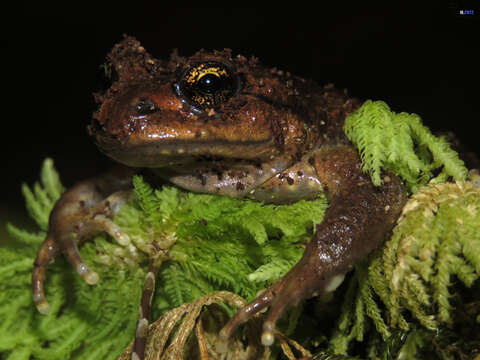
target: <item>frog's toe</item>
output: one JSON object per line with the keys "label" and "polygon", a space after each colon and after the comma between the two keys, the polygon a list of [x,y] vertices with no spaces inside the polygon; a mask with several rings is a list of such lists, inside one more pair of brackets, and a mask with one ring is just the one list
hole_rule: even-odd
{"label": "frog's toe", "polygon": [[263,331],[261,339],[263,345],[268,346],[272,345],[274,341],[274,335],[276,322],[288,307],[296,305],[300,299],[305,298],[306,284],[299,285],[297,278],[301,269],[297,265],[282,279],[273,285],[259,296],[237,312],[237,313],[225,326],[221,331],[220,336],[224,338],[229,338],[238,327],[238,326],[247,321],[266,307],[270,306],[268,314],[263,326]]}
{"label": "frog's toe", "polygon": [[49,263],[52,262],[58,250],[56,243],[52,237],[47,237],[41,246],[34,264],[34,269],[32,275],[32,281],[33,301],[38,311],[42,314],[48,314],[50,311],[50,307],[45,297],[44,290],[44,285],[46,269]]}
{"label": "frog's toe", "polygon": [[228,339],[238,327],[242,324],[246,322],[270,304],[275,295],[276,289],[279,283],[276,283],[275,285],[260,294],[259,296],[237,312],[235,316],[226,324],[220,332],[220,337],[224,339]]}
{"label": "frog's toe", "polygon": [[[271,346],[274,342],[274,335],[276,323],[278,320],[289,307],[297,305],[299,301],[311,296],[311,292],[307,291],[308,288],[301,288],[300,281],[289,276],[282,279],[275,295],[270,304],[270,308],[267,315],[266,319],[263,324],[263,331],[261,337],[261,341],[264,346]],[[308,296],[304,295],[308,292]]]}
{"label": "frog's toe", "polygon": [[63,229],[60,242],[62,252],[78,273],[88,284],[93,285],[97,283],[99,279],[98,274],[90,269],[82,258],[78,249],[78,245],[95,235],[104,232],[109,234],[121,245],[125,246],[130,244],[130,240],[127,234],[122,231],[119,226],[114,223],[111,218],[128,199],[130,195],[130,191],[120,191],[111,195],[93,206],[83,215],[78,217],[75,225],[70,225],[67,229]]}
{"label": "frog's toe", "polygon": [[71,238],[64,242],[64,248],[63,252],[68,261],[72,264],[76,271],[88,284],[93,285],[97,283],[99,279],[98,274],[90,269],[86,264],[80,254],[74,237],[72,236]]}

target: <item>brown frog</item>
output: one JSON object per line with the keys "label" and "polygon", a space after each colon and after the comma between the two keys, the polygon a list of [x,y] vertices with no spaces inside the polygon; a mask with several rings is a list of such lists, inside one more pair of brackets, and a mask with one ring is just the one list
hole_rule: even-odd
{"label": "brown frog", "polygon": [[[313,82],[293,76],[286,72],[261,66],[255,58],[233,57],[229,50],[208,52],[201,50],[189,58],[181,57],[174,53],[168,61],[153,59],[135,39],[128,37],[113,48],[107,59],[119,76],[105,94],[97,97],[101,105],[88,129],[101,151],[127,167],[80,183],[64,193],[51,214],[48,234],[39,251],[34,267],[32,284],[34,301],[41,314],[49,311],[43,289],[46,267],[58,253],[62,253],[89,284],[98,282],[98,275],[87,267],[78,252],[78,245],[96,233],[106,230],[120,240],[123,234],[110,220],[118,207],[124,203],[131,187],[131,176],[141,168],[149,168],[163,178],[187,190],[253,199],[267,203],[284,203],[313,198],[321,192],[327,193],[330,203],[322,223],[318,225],[314,237],[307,245],[302,259],[285,276],[237,313],[220,332],[227,339],[238,326],[266,307],[270,307],[263,326],[262,343],[272,345],[275,323],[286,309],[304,299],[334,290],[355,262],[364,257],[381,243],[397,218],[406,199],[406,194],[402,183],[396,175],[385,172],[382,185],[376,188],[362,171],[358,154],[345,137],[343,127],[345,117],[359,106],[359,102],[331,86],[320,87]],[[155,277],[151,270],[147,275],[133,358],[142,358],[145,332]]]}

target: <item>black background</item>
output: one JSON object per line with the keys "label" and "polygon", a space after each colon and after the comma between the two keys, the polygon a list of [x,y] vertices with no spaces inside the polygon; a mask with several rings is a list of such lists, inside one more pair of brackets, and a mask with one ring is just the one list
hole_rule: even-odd
{"label": "black background", "polygon": [[[479,7],[438,1],[434,7],[420,7],[418,3],[391,5],[354,5],[350,2],[316,8],[300,3],[285,7],[247,9],[171,8],[136,5],[121,15],[110,12],[97,13],[95,8],[80,15],[74,7],[61,16],[28,15],[3,20],[1,30],[2,86],[3,90],[1,119],[2,189],[2,207],[7,209],[7,216],[23,208],[19,184],[24,181],[31,184],[37,179],[42,160],[52,156],[66,186],[94,174],[108,166],[110,161],[98,152],[86,133],[86,127],[96,106],[91,95],[98,88],[102,64],[108,51],[125,33],[137,37],[148,51],[157,57],[166,57],[176,47],[182,55],[189,55],[201,48],[211,49],[232,48],[235,53],[258,56],[265,65],[279,68],[324,84],[333,83],[340,88],[348,88],[351,95],[363,99],[385,100],[393,110],[418,113],[433,130],[452,129],[474,151],[479,152],[477,125],[480,119],[478,101],[480,84],[477,79],[480,63],[478,52],[480,29]],[[475,9],[476,16],[457,15],[461,7]]]}

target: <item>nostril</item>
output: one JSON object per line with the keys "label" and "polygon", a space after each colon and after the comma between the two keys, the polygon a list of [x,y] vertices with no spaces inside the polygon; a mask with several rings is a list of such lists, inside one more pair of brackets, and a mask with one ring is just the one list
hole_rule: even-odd
{"label": "nostril", "polygon": [[143,98],[138,100],[134,106],[135,110],[136,111],[138,115],[146,115],[154,113],[158,111],[159,109],[156,103],[151,100],[147,98]]}

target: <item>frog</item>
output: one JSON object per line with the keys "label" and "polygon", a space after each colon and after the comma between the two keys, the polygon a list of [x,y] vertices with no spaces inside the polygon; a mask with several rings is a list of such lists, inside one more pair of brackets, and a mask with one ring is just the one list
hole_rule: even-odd
{"label": "frog", "polygon": [[[236,55],[229,49],[208,51],[203,49],[188,57],[181,56],[175,50],[167,60],[153,58],[135,38],[126,36],[107,55],[107,68],[113,71],[112,84],[104,93],[95,95],[98,106],[87,129],[99,150],[121,165],[103,174],[80,182],[66,191],[56,203],[50,216],[48,233],[37,254],[32,275],[33,300],[40,313],[48,313],[49,307],[44,291],[46,268],[61,253],[88,284],[97,284],[99,275],[87,266],[77,248],[95,234],[106,231],[119,241],[127,241],[126,236],[111,219],[132,194],[132,175],[145,171],[188,191],[221,195],[273,204],[283,204],[313,199],[324,193],[329,203],[323,219],[315,228],[314,234],[305,247],[303,257],[283,277],[266,289],[233,316],[220,332],[220,338],[227,339],[244,323],[266,308],[261,341],[265,346],[273,345],[276,322],[286,310],[304,300],[334,291],[354,265],[380,246],[393,227],[408,196],[400,177],[383,169],[381,186],[373,185],[368,173],[364,173],[358,152],[344,135],[343,126],[346,117],[360,107],[360,101],[330,84],[321,85],[277,68],[264,67],[256,57]],[[132,359],[143,359],[146,333],[156,272],[149,268],[144,285]]]}

